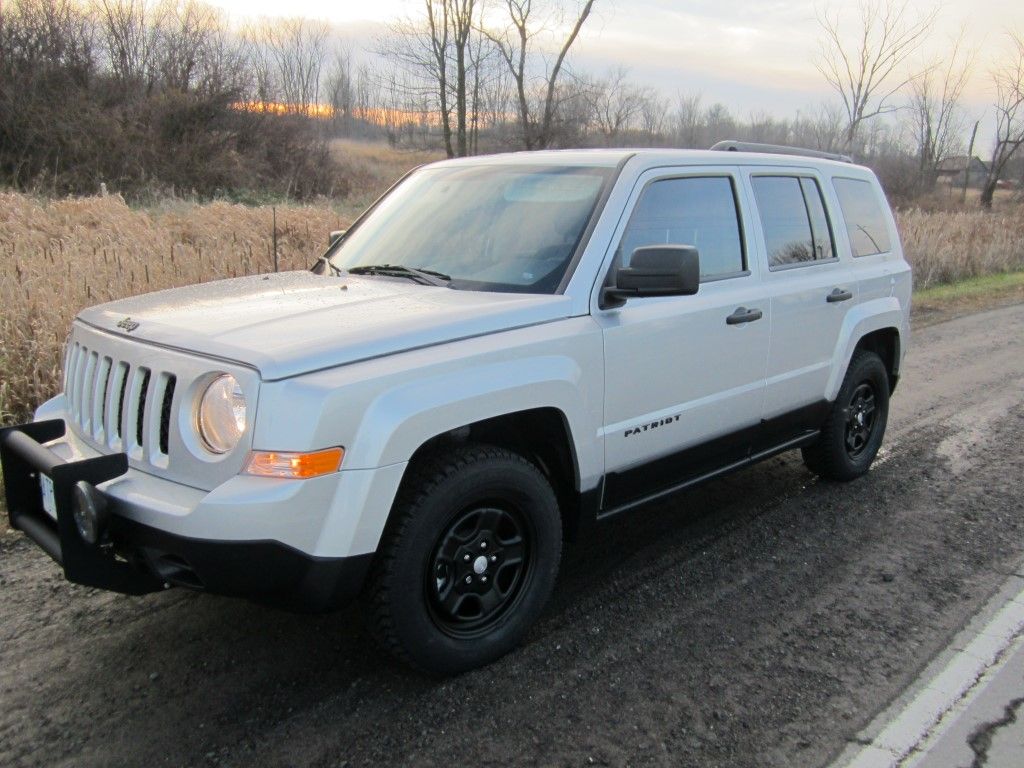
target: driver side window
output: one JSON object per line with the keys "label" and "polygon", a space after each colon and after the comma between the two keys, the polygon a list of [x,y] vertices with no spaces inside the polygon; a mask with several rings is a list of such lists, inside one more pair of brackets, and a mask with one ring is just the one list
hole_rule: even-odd
{"label": "driver side window", "polygon": [[692,245],[699,250],[701,280],[706,280],[742,274],[746,269],[746,261],[734,186],[731,178],[726,176],[709,176],[658,180],[647,185],[635,207],[625,231],[617,253],[618,262],[626,266],[635,248],[652,245]]}

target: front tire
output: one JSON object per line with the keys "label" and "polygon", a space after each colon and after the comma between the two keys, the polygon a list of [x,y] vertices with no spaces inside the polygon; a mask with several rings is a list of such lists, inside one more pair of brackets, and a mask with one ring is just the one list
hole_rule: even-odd
{"label": "front tire", "polygon": [[881,359],[875,353],[862,350],[853,355],[836,400],[833,404],[817,442],[802,449],[803,460],[809,469],[825,479],[847,481],[860,477],[868,471],[882,443],[887,422],[890,389],[887,371]]}
{"label": "front tire", "polygon": [[541,613],[553,589],[561,557],[562,529],[556,497],[546,478],[530,461],[508,450],[486,446],[468,446],[431,458],[413,470],[402,487],[368,582],[371,631],[385,648],[402,660],[423,671],[438,675],[456,674],[492,662],[517,646]]}

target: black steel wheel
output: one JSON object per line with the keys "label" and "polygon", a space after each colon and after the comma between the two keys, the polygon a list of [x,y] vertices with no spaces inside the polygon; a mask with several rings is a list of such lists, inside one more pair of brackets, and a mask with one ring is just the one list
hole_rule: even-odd
{"label": "black steel wheel", "polygon": [[400,659],[430,674],[451,675],[489,663],[516,647],[543,609],[553,588],[561,556],[562,527],[556,497],[545,475],[527,459],[506,449],[477,445],[450,449],[411,468],[396,501],[369,578],[366,592],[371,630],[381,644]]}
{"label": "black steel wheel", "polygon": [[850,457],[855,459],[861,455],[869,445],[875,422],[875,393],[871,383],[866,381],[859,384],[853,392],[850,403],[846,408],[846,420],[845,441],[846,449]]}
{"label": "black steel wheel", "polygon": [[474,637],[487,632],[520,597],[530,574],[530,532],[520,515],[514,511],[493,506],[483,506],[460,513],[441,535],[425,576],[428,604],[435,622],[442,630],[454,637]]}
{"label": "black steel wheel", "polygon": [[888,374],[882,360],[875,353],[862,350],[854,353],[839,391],[816,442],[803,449],[803,459],[808,468],[825,479],[845,481],[855,479],[868,471],[882,443],[887,422],[890,389]]}

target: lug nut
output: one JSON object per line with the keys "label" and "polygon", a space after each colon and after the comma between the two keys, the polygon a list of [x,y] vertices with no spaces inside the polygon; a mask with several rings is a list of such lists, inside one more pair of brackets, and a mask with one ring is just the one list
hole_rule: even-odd
{"label": "lug nut", "polygon": [[472,577],[468,575],[465,578],[465,583],[467,584],[471,584],[472,582]]}
{"label": "lug nut", "polygon": [[481,542],[480,544],[480,548],[482,549],[486,549],[487,547],[487,543],[485,542]]}
{"label": "lug nut", "polygon": [[487,577],[486,575],[482,575],[480,578],[482,582],[486,583],[487,581]]}
{"label": "lug nut", "polygon": [[465,553],[463,560],[467,562],[469,562],[471,558],[471,556],[467,553],[466,555]]}
{"label": "lug nut", "polygon": [[493,554],[490,556],[490,560],[492,563],[497,561],[497,556]]}

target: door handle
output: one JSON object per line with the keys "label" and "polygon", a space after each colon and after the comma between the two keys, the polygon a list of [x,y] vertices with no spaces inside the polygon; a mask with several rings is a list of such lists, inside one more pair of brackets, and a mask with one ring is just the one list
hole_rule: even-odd
{"label": "door handle", "polygon": [[853,295],[851,291],[837,287],[833,289],[831,293],[826,298],[827,303],[836,303],[852,299]]}
{"label": "door handle", "polygon": [[755,321],[762,318],[763,312],[759,309],[754,308],[748,309],[741,306],[725,319],[728,325],[736,325]]}

